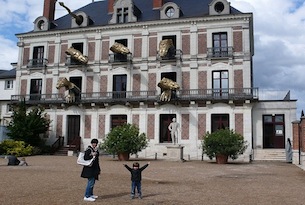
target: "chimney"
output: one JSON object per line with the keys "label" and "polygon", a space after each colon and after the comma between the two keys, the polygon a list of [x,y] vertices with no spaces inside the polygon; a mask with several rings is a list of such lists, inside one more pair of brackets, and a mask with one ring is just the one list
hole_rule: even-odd
{"label": "chimney", "polygon": [[53,21],[54,20],[55,12],[55,8],[56,0],[44,0],[44,5],[43,16],[47,18],[49,21]]}
{"label": "chimney", "polygon": [[163,0],[153,0],[153,9],[158,9],[162,7],[163,5]]}
{"label": "chimney", "polygon": [[114,10],[113,9],[115,0],[108,0],[108,13],[113,13]]}

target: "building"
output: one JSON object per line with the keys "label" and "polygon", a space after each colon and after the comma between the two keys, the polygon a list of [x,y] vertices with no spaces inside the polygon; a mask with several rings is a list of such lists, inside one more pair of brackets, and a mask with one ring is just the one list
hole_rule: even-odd
{"label": "building", "polygon": [[[17,95],[12,96],[13,104],[24,99],[29,106],[39,104],[44,105],[52,123],[49,134],[48,143],[53,144],[59,136],[64,136],[65,145],[74,144],[80,140],[82,149],[88,145],[92,138],[103,139],[112,127],[126,122],[136,124],[141,132],[145,132],[150,141],[149,146],[138,155],[149,158],[157,155],[162,158],[167,156],[167,147],[173,143],[167,126],[175,117],[179,125],[178,136],[178,144],[184,146],[184,158],[193,159],[202,159],[201,139],[206,132],[228,127],[242,134],[249,144],[245,154],[240,159],[246,161],[253,159],[265,159],[277,155],[283,158],[286,140],[292,136],[291,122],[295,120],[296,102],[288,97],[278,100],[261,101],[258,90],[253,84],[253,59],[254,51],[253,28],[253,13],[244,13],[232,7],[228,0],[110,0],[93,2],[75,11],[71,12],[67,5],[61,5],[54,0],[45,0],[43,15],[35,19],[33,31],[16,35],[18,39],[19,53],[16,82]],[[54,20],[55,7],[63,6],[69,14]],[[58,81],[63,82],[65,77],[73,86],[57,89]],[[170,81],[162,82],[163,77]]]}
{"label": "building", "polygon": [[[0,128],[0,142],[3,140],[8,138],[6,134],[6,128],[10,122],[11,121],[12,109],[10,102],[11,102],[11,96],[17,94],[15,93],[16,73],[16,69],[14,68],[10,70],[0,70],[0,87],[1,91],[0,100],[0,123],[1,121]],[[13,67],[17,65],[13,64],[12,64]]]}

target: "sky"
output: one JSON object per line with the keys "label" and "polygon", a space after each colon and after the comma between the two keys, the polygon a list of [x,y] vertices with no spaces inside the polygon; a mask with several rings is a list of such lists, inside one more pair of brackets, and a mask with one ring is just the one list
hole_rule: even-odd
{"label": "sky", "polygon": [[[252,12],[254,17],[254,42],[255,54],[253,60],[254,87],[258,87],[260,91],[259,99],[283,99],[288,91],[290,91],[291,99],[297,99],[297,118],[300,117],[301,110],[305,109],[305,11],[305,0],[229,0],[231,5],[242,12]],[[33,23],[36,18],[43,15],[43,0],[0,0],[0,69],[7,70],[12,69],[11,63],[16,63],[18,58],[18,51],[16,34],[31,31],[34,27]],[[72,11],[90,3],[94,0],[62,0]],[[56,6],[55,19],[67,14],[66,10],[57,4]]]}

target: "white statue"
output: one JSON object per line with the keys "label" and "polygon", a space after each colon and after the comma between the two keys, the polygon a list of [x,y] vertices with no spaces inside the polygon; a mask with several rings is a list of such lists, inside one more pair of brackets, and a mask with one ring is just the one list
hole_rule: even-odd
{"label": "white statue", "polygon": [[174,144],[178,143],[178,131],[179,125],[176,121],[176,118],[173,118],[172,121],[168,127],[169,131],[171,132],[171,136],[173,144],[176,145]]}

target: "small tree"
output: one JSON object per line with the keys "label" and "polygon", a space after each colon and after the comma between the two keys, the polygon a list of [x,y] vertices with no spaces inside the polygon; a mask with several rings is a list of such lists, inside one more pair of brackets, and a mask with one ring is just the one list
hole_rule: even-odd
{"label": "small tree", "polygon": [[237,133],[233,130],[227,129],[221,129],[211,133],[207,132],[205,136],[203,138],[202,143],[203,153],[207,155],[210,159],[218,155],[225,155],[233,159],[237,159],[239,155],[243,154],[247,147],[247,143],[244,139],[243,136]]}
{"label": "small tree", "polygon": [[45,141],[41,137],[41,135],[46,133],[49,128],[50,120],[46,117],[46,113],[44,113],[44,108],[36,106],[28,112],[25,103],[21,102],[18,106],[14,107],[14,111],[13,113],[12,120],[9,124],[8,129],[9,130],[8,135],[11,139],[19,141],[23,141],[27,144],[34,146],[40,147],[44,145]]}
{"label": "small tree", "polygon": [[110,154],[126,153],[131,154],[135,154],[143,149],[147,147],[148,143],[145,133],[139,133],[139,128],[134,125],[130,124],[123,124],[125,125],[118,126],[112,129],[107,135],[104,141],[101,145],[100,148]]}

